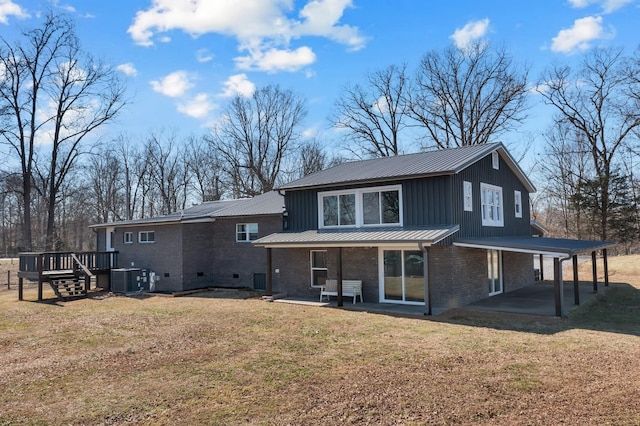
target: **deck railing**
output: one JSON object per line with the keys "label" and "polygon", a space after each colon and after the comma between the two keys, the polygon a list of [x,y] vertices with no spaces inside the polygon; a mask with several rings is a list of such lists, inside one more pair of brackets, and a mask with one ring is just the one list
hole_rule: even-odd
{"label": "deck railing", "polygon": [[118,252],[114,251],[104,251],[96,252],[45,252],[19,253],[19,274],[25,277],[37,275],[47,272],[70,270],[75,270],[79,268],[78,261],[93,272],[107,271],[113,268],[117,268],[118,260]]}

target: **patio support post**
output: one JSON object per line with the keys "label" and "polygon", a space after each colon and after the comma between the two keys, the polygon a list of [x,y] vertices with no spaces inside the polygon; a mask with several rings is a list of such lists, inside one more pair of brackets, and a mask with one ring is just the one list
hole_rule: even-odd
{"label": "patio support post", "polygon": [[608,268],[608,263],[607,250],[606,248],[602,250],[603,255],[604,271],[605,287],[608,287],[609,285]]}
{"label": "patio support post", "polygon": [[272,276],[273,272],[272,263],[272,248],[267,248],[267,266],[266,287],[266,296],[272,296]]}
{"label": "patio support post", "polygon": [[593,289],[594,293],[598,293],[597,271],[596,258],[596,253],[594,249],[591,254],[592,260],[592,264],[593,284]]}
{"label": "patio support post", "polygon": [[574,297],[574,301],[575,305],[579,305],[580,303],[579,287],[578,276],[578,262],[577,255],[573,255],[572,259],[573,267],[573,281]]}
{"label": "patio support post", "polygon": [[540,281],[544,281],[544,271],[543,254],[539,254],[539,261],[540,277]]}
{"label": "patio support post", "polygon": [[343,304],[343,292],[342,281],[343,277],[342,270],[342,248],[338,246],[337,253],[336,263],[337,275],[337,306],[342,308]]}
{"label": "patio support post", "polygon": [[555,312],[556,316],[561,317],[563,316],[563,310],[564,302],[563,298],[564,294],[563,290],[562,267],[562,263],[559,258],[554,258],[554,284],[555,306]]}

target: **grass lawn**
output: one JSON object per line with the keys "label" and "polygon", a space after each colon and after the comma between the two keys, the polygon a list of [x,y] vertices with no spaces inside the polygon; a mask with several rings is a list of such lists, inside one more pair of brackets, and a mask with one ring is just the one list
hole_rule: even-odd
{"label": "grass lawn", "polygon": [[[0,286],[0,425],[29,424],[203,424],[332,425],[336,424],[407,425],[436,424],[546,425],[561,424],[600,425],[635,425],[640,423],[640,256],[610,258],[611,281],[612,289],[595,303],[580,307],[569,319],[517,316],[456,310],[431,318],[405,318],[326,308],[265,302],[257,299],[229,299],[212,292],[177,298],[157,296],[126,297],[105,295],[54,304],[17,301],[17,287]],[[25,298],[35,300],[35,285],[25,291]]]}

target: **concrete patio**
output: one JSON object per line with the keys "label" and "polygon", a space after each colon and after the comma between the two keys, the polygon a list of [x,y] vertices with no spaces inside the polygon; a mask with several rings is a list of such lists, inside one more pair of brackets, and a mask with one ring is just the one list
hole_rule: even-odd
{"label": "concrete patio", "polygon": [[[457,308],[475,311],[484,311],[555,317],[555,312],[554,286],[552,281],[547,281],[497,295]],[[384,303],[352,303],[351,297],[345,297],[342,309],[403,316],[417,316],[422,317],[426,315],[426,307],[421,305],[408,305]],[[564,309],[563,316],[590,301],[598,294],[604,293],[606,287],[599,285],[598,293],[594,293],[592,282],[581,282],[579,286],[579,297],[580,305],[575,304],[573,284],[565,281],[563,287]],[[280,303],[302,304],[312,306],[337,308],[337,302],[334,297],[330,302],[322,302],[289,298],[282,298],[273,301]],[[438,315],[449,308],[437,307],[432,308],[433,315]]]}

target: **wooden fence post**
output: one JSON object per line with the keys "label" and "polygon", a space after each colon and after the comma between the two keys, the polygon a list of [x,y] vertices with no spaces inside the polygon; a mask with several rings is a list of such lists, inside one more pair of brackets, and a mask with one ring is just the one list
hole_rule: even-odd
{"label": "wooden fence post", "polygon": [[7,288],[8,290],[12,289],[10,287],[10,271],[7,271]]}

